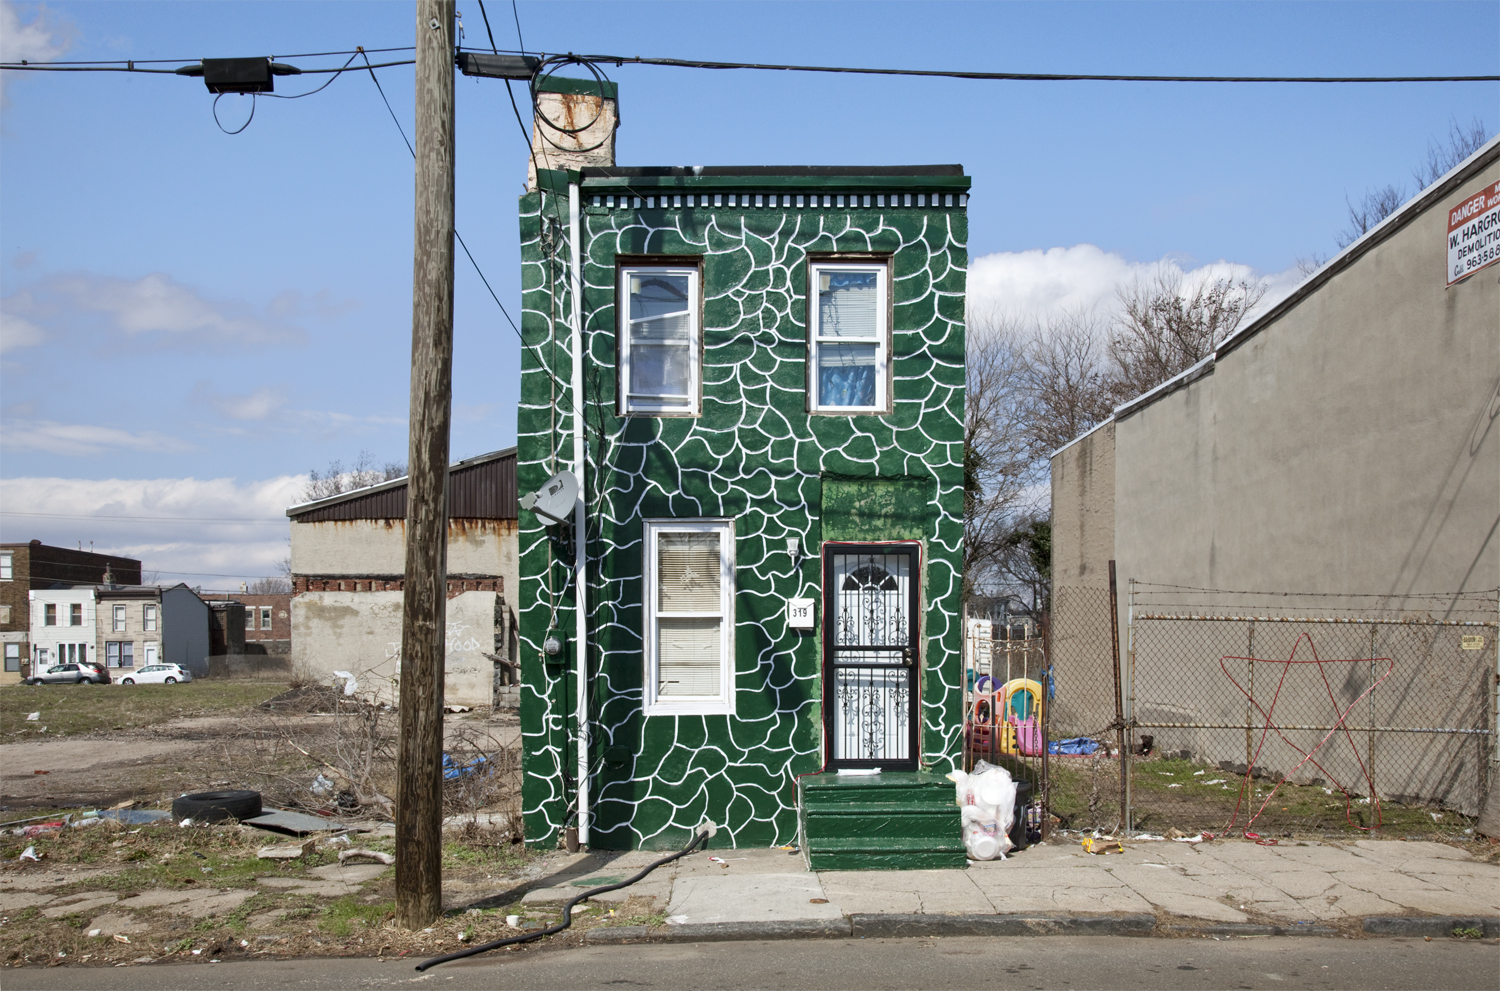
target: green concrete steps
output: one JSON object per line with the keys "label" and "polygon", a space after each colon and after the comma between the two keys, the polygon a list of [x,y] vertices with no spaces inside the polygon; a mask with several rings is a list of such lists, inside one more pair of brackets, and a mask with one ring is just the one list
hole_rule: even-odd
{"label": "green concrete steps", "polygon": [[843,776],[831,772],[803,778],[799,784],[799,823],[809,865],[814,870],[925,869],[963,867],[967,861],[960,834],[960,811],[954,803],[954,785],[939,774],[920,772],[890,772],[869,776]]}

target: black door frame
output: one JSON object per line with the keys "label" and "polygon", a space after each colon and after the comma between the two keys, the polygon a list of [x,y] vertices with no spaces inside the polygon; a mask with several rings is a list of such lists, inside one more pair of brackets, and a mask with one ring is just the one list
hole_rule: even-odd
{"label": "black door frame", "polygon": [[[826,768],[880,769],[895,771],[916,771],[920,763],[921,580],[922,545],[915,541],[825,542],[822,548],[822,649],[823,713]],[[893,655],[891,667],[905,669],[908,677],[908,759],[847,759],[838,756],[835,732],[838,702],[834,694],[836,657],[839,650],[884,651]],[[887,554],[904,553],[911,559],[911,576],[908,608],[907,645],[836,646],[835,625],[833,559],[836,554]]]}

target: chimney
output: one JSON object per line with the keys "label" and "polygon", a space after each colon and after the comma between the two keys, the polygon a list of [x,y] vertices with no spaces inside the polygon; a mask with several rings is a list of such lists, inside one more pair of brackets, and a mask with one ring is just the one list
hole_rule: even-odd
{"label": "chimney", "polygon": [[527,191],[536,191],[536,169],[577,170],[586,167],[613,167],[615,163],[615,133],[619,125],[617,83],[607,81],[550,76],[537,81],[532,140],[533,154],[528,166]]}

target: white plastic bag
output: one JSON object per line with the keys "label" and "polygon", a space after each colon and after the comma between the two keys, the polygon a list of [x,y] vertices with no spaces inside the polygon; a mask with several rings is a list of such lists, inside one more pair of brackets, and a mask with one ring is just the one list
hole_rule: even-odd
{"label": "white plastic bag", "polygon": [[1009,834],[1015,811],[1016,787],[1007,769],[979,761],[972,773],[957,771],[947,776],[955,782],[955,798],[961,809],[962,838],[970,858],[976,860],[1004,859],[1004,854],[1012,848]]}

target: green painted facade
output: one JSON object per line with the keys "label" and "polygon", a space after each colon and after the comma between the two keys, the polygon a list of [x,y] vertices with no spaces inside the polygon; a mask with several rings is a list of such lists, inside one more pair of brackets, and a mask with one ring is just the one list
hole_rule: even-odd
{"label": "green painted facade", "polygon": [[[591,845],[598,848],[676,848],[705,817],[722,825],[715,846],[765,846],[797,841],[798,776],[815,773],[823,763],[821,634],[787,629],[784,603],[791,597],[821,598],[823,541],[918,540],[922,547],[921,764],[939,775],[959,764],[962,744],[961,574],[967,178],[960,175],[866,175],[662,175],[621,178],[544,171],[520,204],[523,275],[523,363],[518,431],[520,492],[531,492],[571,461],[573,410],[582,408],[587,436],[588,668],[591,730]],[[736,572],[734,621],[734,716],[643,716],[643,519],[733,518]],[[546,528],[528,511],[520,524],[523,798],[527,843],[552,847],[572,814],[576,696],[571,527]],[[697,416],[619,416],[616,412],[616,255],[702,256],[702,405]],[[807,285],[809,253],[889,254],[892,259],[892,413],[881,415],[808,413]],[[581,182],[585,382],[582,400],[571,396],[568,182]],[[563,631],[566,649],[553,660],[540,649],[549,628]],[[786,552],[787,537],[797,537],[804,552],[795,564]]]}

